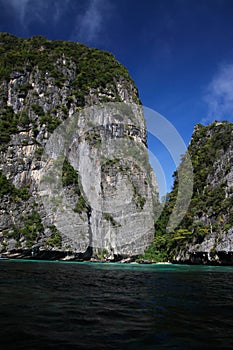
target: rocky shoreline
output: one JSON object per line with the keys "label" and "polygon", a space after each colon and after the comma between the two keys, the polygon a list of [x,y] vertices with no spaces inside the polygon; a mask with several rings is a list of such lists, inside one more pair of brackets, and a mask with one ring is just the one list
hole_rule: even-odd
{"label": "rocky shoreline", "polygon": [[192,265],[227,266],[233,266],[233,252],[218,252],[218,256],[212,257],[207,253],[204,252],[200,253],[194,253],[182,258],[179,257],[171,261],[165,262],[158,262],[147,260],[140,259],[136,256],[129,257],[120,255],[115,255],[110,258],[105,258],[91,255],[91,248],[84,253],[77,253],[69,251],[50,250],[30,249],[16,249],[9,252],[2,253],[0,257],[1,260],[12,259],[22,259],[48,261],[80,262],[107,263],[111,263],[118,262],[126,264],[132,263],[145,264],[169,264]]}
{"label": "rocky shoreline", "polygon": [[53,250],[37,249],[33,249],[15,249],[9,252],[1,253],[1,259],[17,259],[40,260],[60,261],[64,261],[85,262],[83,261],[92,262],[118,262],[129,263],[135,261],[136,257],[128,257],[120,255],[115,255],[111,257],[107,258],[100,257],[92,255],[92,251],[89,247],[86,252],[82,253],[78,253],[70,251]]}
{"label": "rocky shoreline", "polygon": [[212,254],[208,252],[194,252],[190,253],[185,256],[181,257],[178,257],[172,262],[178,264],[201,265],[223,266],[233,266],[233,252],[231,251],[219,251]]}

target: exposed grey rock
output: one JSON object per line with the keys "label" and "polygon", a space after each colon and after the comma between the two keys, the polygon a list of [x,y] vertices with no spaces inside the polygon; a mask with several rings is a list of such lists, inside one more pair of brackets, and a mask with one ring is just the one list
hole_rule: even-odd
{"label": "exposed grey rock", "polygon": [[[214,139],[219,143],[214,145],[217,156],[210,168],[207,178],[203,186],[202,192],[206,203],[211,203],[204,210],[200,210],[194,218],[194,223],[202,222],[207,232],[199,244],[195,240],[180,249],[177,247],[178,253],[175,260],[181,262],[222,264],[233,264],[233,234],[232,219],[233,179],[233,124],[225,122],[215,122],[205,128],[202,140],[197,140],[193,147],[197,147],[201,158],[202,152],[203,142],[211,140],[217,132],[218,137]],[[221,191],[213,197],[209,198],[208,190],[213,193],[216,189]],[[225,143],[225,147],[221,146],[221,137],[223,141],[227,134],[229,138],[228,142]],[[218,209],[217,214],[214,208],[214,204]],[[199,164],[199,173],[201,170],[201,164]],[[198,131],[198,125],[195,130]],[[223,202],[224,206],[220,207]]]}
{"label": "exposed grey rock", "polygon": [[[136,89],[132,81],[120,76],[115,77],[115,87],[110,86],[90,88],[86,94],[84,108],[80,108],[77,97],[73,92],[73,85],[78,73],[77,63],[66,57],[66,52],[55,62],[56,68],[62,72],[64,79],[58,84],[48,70],[44,72],[35,66],[28,70],[26,65],[20,70],[12,70],[9,79],[2,80],[0,92],[1,111],[8,107],[14,111],[12,118],[18,117],[19,121],[16,131],[12,133],[9,142],[1,146],[1,171],[18,190],[24,188],[29,194],[28,198],[17,192],[6,194],[1,198],[0,243],[0,251],[24,250],[30,255],[41,257],[48,256],[46,252],[55,250],[69,252],[73,254],[100,255],[104,252],[111,259],[115,255],[132,256],[142,253],[152,240],[154,232],[154,211],[159,202],[155,179],[148,162],[145,124]],[[78,173],[79,189],[78,194],[74,184],[62,186],[62,168],[65,157]],[[113,102],[102,104],[103,98]],[[54,126],[55,132],[51,129],[51,122]],[[79,207],[74,210],[79,202]]]}

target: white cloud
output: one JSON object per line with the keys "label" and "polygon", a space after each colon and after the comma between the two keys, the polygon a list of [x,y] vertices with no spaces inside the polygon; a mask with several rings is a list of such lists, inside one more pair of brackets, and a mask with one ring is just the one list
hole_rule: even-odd
{"label": "white cloud", "polygon": [[[49,19],[50,26],[55,26],[60,25],[60,22],[64,16],[68,14],[72,5],[73,15],[70,22],[73,26],[70,30],[70,40],[79,41],[89,44],[103,38],[102,33],[103,35],[104,22],[111,13],[113,4],[108,0],[83,0],[79,1],[75,0],[58,0],[54,1],[46,0],[7,0],[9,5],[23,28],[27,31],[31,23],[36,22],[45,25],[47,25]],[[73,25],[73,20],[75,21]]]}
{"label": "white cloud", "polygon": [[208,116],[201,121],[205,123],[218,119],[224,119],[233,120],[233,64],[224,64],[226,65],[221,65],[219,69],[213,78],[208,87],[205,95],[203,100],[207,103],[208,109]]}
{"label": "white cloud", "polygon": [[39,2],[35,0],[8,0],[10,6],[11,6],[20,22],[20,25],[25,29],[27,29],[28,25],[33,21],[35,20],[42,23],[44,22],[44,17],[43,13],[47,10],[48,4],[45,0],[40,0]]}
{"label": "white cloud", "polygon": [[12,6],[15,11],[19,16],[19,18],[22,25],[25,21],[25,18],[28,6],[30,0],[8,0],[8,3]]}
{"label": "white cloud", "polygon": [[[46,15],[49,15],[51,22],[58,22],[63,14],[66,10],[69,5],[70,1],[71,0],[54,1],[53,4],[46,0],[8,0],[9,4],[16,14],[19,19],[21,25],[25,28],[33,21],[35,20],[40,23],[46,23]],[[48,11],[51,5],[52,11]]]}
{"label": "white cloud", "polygon": [[67,7],[69,6],[70,0],[61,0],[63,1],[56,2],[55,1],[53,5],[54,7],[54,14],[53,18],[55,22],[57,22],[61,19],[62,15],[66,12]]}
{"label": "white cloud", "polygon": [[109,3],[107,5],[107,2],[102,0],[90,0],[88,6],[85,10],[83,14],[79,14],[76,21],[77,21],[75,29],[72,35],[72,40],[83,41],[87,43],[91,43],[99,37],[101,29],[103,28],[104,19]]}

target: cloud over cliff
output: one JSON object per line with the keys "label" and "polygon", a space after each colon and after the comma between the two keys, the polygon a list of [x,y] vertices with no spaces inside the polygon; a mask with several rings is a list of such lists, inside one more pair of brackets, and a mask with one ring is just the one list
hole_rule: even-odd
{"label": "cloud over cliff", "polygon": [[208,106],[208,115],[204,122],[210,122],[216,119],[229,119],[229,118],[233,120],[233,64],[222,64],[216,73],[208,86],[204,99]]}
{"label": "cloud over cliff", "polygon": [[49,21],[51,30],[61,31],[63,29],[69,29],[70,35],[70,40],[84,42],[88,44],[99,39],[104,36],[100,33],[104,27],[105,20],[109,17],[112,8],[108,0],[93,0],[85,1],[83,0],[75,2],[68,0],[57,0],[52,2],[45,0],[10,0],[6,3],[4,0],[0,0],[0,6],[14,17],[14,22],[26,31],[32,26],[40,29],[43,26]]}

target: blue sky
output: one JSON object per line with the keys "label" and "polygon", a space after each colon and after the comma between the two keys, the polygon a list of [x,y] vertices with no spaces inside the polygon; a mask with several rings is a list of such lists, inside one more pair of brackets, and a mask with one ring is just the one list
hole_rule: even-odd
{"label": "blue sky", "polygon": [[[141,100],[144,105],[158,112],[174,126],[187,145],[191,137],[194,125],[200,122],[205,124],[221,119],[233,121],[233,0],[146,0],[142,1],[126,0],[0,0],[0,31],[6,31],[21,37],[29,37],[33,35],[43,35],[50,39],[70,40],[79,42],[111,52],[121,63],[125,65],[139,90]],[[149,147],[158,158],[167,177],[168,190],[170,189],[174,167],[168,151],[151,137],[149,141]]]}

